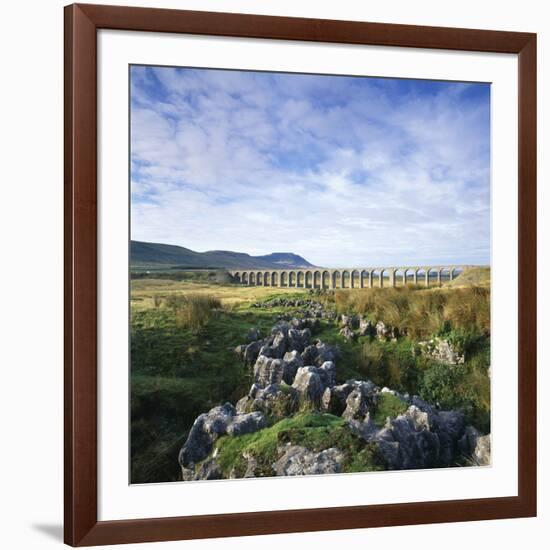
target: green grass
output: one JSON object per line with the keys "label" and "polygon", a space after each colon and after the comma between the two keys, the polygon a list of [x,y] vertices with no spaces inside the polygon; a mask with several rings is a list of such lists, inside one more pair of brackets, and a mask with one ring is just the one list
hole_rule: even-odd
{"label": "green grass", "polygon": [[[212,407],[227,401],[234,403],[247,392],[252,382],[250,370],[245,368],[233,350],[238,345],[244,343],[249,327],[256,326],[263,336],[269,333],[279,313],[294,313],[296,308],[251,308],[254,302],[282,297],[326,300],[328,307],[365,313],[375,321],[378,316],[388,324],[398,310],[407,322],[421,323],[406,337],[399,338],[397,342],[382,342],[365,336],[348,343],[339,334],[339,325],[322,319],[319,331],[314,337],[339,346],[342,354],[337,363],[337,383],[352,379],[370,379],[378,385],[420,396],[431,402],[439,402],[443,408],[461,408],[467,413],[467,420],[486,433],[490,428],[490,380],[486,373],[490,358],[489,336],[485,330],[489,303],[488,289],[474,287],[415,290],[409,288],[335,291],[317,298],[295,289],[271,289],[267,287],[241,287],[181,281],[144,279],[132,281],[131,335],[131,426],[132,482],[172,481],[181,478],[176,456],[195,418]],[[291,419],[293,424],[269,427],[286,440],[305,443],[316,449],[335,441],[336,435],[346,441],[350,454],[346,462],[346,471],[363,471],[372,465],[372,451],[352,446],[349,430],[337,425],[297,426],[305,420]],[[417,339],[441,333],[466,354],[466,364],[458,367],[439,365],[413,352]],[[209,312],[200,323],[184,323],[178,317],[178,307],[189,302],[189,295],[210,302]],[[386,415],[393,416],[400,406],[384,396],[375,420],[383,424]],[[266,435],[265,446],[260,454],[267,473],[270,468],[269,446],[274,440]]]}
{"label": "green grass", "polygon": [[302,413],[282,420],[267,428],[255,433],[235,437],[225,436],[219,439],[215,445],[216,459],[226,477],[233,469],[239,475],[243,475],[247,462],[243,455],[255,457],[258,465],[257,476],[273,476],[271,466],[277,459],[279,446],[286,444],[298,445],[317,452],[336,446],[346,454],[342,471],[371,471],[383,469],[383,463],[374,450],[351,432],[342,418],[328,414],[312,413]]}
{"label": "green grass", "polygon": [[382,393],[379,397],[373,419],[374,422],[379,425],[384,425],[387,418],[388,417],[394,418],[404,413],[408,407],[401,399],[390,393]]}

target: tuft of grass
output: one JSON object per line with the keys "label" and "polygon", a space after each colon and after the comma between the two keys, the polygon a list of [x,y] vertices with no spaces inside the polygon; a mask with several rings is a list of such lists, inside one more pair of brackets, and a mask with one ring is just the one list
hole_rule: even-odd
{"label": "tuft of grass", "polygon": [[[257,460],[259,469],[258,475],[272,475],[271,464],[277,460],[277,447],[286,441],[280,438],[283,433],[294,430],[302,430],[306,432],[316,431],[320,437],[321,432],[325,435],[327,428],[343,426],[344,422],[341,418],[329,414],[303,413],[280,421],[269,427],[254,433],[237,436],[224,436],[217,441],[215,448],[217,459],[223,472],[227,475],[235,467],[239,473],[245,461],[244,455],[251,455]],[[314,441],[318,441],[319,437],[315,437]]]}
{"label": "tuft of grass", "polygon": [[407,404],[398,397],[390,393],[381,393],[379,396],[375,412],[373,418],[374,422],[379,425],[383,425],[388,417],[394,418],[407,411]]}
{"label": "tuft of grass", "polygon": [[216,297],[208,295],[193,294],[189,294],[184,296],[169,296],[166,300],[166,305],[174,310],[178,326],[198,330],[207,324],[214,315],[216,311],[222,307],[221,301]]}

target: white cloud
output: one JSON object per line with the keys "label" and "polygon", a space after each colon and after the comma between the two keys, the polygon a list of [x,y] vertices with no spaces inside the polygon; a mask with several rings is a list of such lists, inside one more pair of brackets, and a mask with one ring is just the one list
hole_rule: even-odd
{"label": "white cloud", "polygon": [[389,81],[327,77],[278,75],[232,71],[193,71],[158,68],[153,71],[140,68],[132,78],[132,235],[134,239],[177,244],[196,250],[226,249],[258,254],[282,251],[299,253],[316,265],[340,266],[433,263],[487,263],[489,258],[489,175],[488,94],[476,101],[467,95],[471,88],[462,84],[433,85],[428,94],[418,92],[413,84],[402,91]]}

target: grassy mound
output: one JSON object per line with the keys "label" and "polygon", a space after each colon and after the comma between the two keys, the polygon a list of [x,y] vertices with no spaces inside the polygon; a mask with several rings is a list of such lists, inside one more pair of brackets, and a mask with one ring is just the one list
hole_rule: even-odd
{"label": "grassy mound", "polygon": [[384,465],[375,448],[353,434],[342,418],[330,414],[310,413],[303,413],[282,420],[269,427],[254,433],[240,436],[224,436],[218,440],[213,451],[224,475],[228,476],[232,471],[238,476],[242,476],[246,470],[247,462],[246,455],[256,459],[258,465],[255,473],[257,477],[274,475],[271,466],[279,457],[278,447],[289,443],[304,447],[312,451],[318,452],[335,446],[345,453],[346,458],[342,468],[343,472],[362,471],[375,471],[382,470]]}
{"label": "grassy mound", "polygon": [[383,425],[388,417],[394,418],[406,412],[407,408],[407,404],[391,393],[382,393],[379,397],[378,401],[373,419],[376,424]]}

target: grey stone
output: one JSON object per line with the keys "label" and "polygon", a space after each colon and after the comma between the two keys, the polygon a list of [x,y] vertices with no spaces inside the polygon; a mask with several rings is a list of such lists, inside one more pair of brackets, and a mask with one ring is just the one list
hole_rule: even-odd
{"label": "grey stone", "polygon": [[290,352],[295,350],[301,353],[309,344],[311,336],[311,332],[309,328],[306,328],[301,330],[293,329],[289,329],[288,334],[287,348]]}
{"label": "grey stone", "polygon": [[[324,362],[329,361],[336,362],[339,355],[339,351],[337,347],[328,345],[328,344],[321,342],[317,342],[316,347],[317,353],[314,362],[315,366],[321,366]],[[304,360],[305,365],[309,363]]]}
{"label": "grey stone", "polygon": [[339,334],[344,337],[343,338],[349,342],[355,339],[356,335],[354,331],[352,330],[347,326],[344,327],[344,328],[339,331]]}
{"label": "grey stone", "polygon": [[257,411],[249,413],[236,415],[228,426],[226,434],[236,436],[255,432],[264,428],[267,426],[267,422],[263,413]]}
{"label": "grey stone", "polygon": [[247,345],[244,350],[243,355],[244,362],[248,366],[252,366],[255,362],[263,345],[263,340],[258,340]]}
{"label": "grey stone", "polygon": [[253,373],[255,383],[260,387],[264,387],[273,384],[277,384],[281,382],[283,378],[284,366],[283,360],[265,356],[264,355],[260,355],[255,363]]}
{"label": "grey stone", "polygon": [[359,327],[359,335],[362,336],[372,336],[374,333],[374,328],[372,324],[369,320],[364,318],[360,318]]}
{"label": "grey stone", "polygon": [[290,386],[285,386],[284,392],[281,388],[281,385],[276,384],[272,384],[264,388],[260,388],[256,385],[253,385],[248,396],[246,411],[259,411],[274,418],[279,418],[293,414],[297,410],[299,403],[299,396],[297,391]]}
{"label": "grey stone", "polygon": [[275,331],[269,339],[264,343],[259,351],[259,354],[268,357],[276,358],[281,359],[286,351],[288,328],[286,331],[280,330]]}
{"label": "grey stone", "polygon": [[324,386],[331,387],[335,385],[336,379],[336,364],[332,361],[325,361],[318,369],[318,373]]}
{"label": "grey stone", "polygon": [[307,401],[316,406],[320,406],[322,396],[324,389],[320,376],[315,367],[309,367],[308,366],[299,368],[292,386],[300,395],[301,400]]}
{"label": "grey stone", "polygon": [[318,349],[316,345],[308,345],[301,354],[302,360],[305,365],[311,365],[315,364],[316,359],[318,355]]}
{"label": "grey stone", "polygon": [[222,472],[220,467],[215,458],[209,457],[202,463],[194,476],[193,480],[213,480],[222,479]]}
{"label": "grey stone", "polygon": [[376,325],[375,330],[376,328],[376,335],[379,340],[385,340],[389,339],[391,335],[391,331],[390,327],[388,327],[381,321],[379,321]]}
{"label": "grey stone", "polygon": [[304,365],[303,359],[300,354],[297,350],[293,350],[284,354],[283,361],[283,373],[282,377],[283,381],[289,385],[293,383],[297,370]]}
{"label": "grey stone", "polygon": [[490,435],[486,435],[478,437],[475,449],[474,450],[473,455],[478,465],[483,466],[491,464],[491,442]]}
{"label": "grey stone", "polygon": [[213,408],[207,413],[201,414],[195,421],[189,433],[186,441],[180,451],[178,459],[181,466],[188,467],[192,467],[195,463],[205,459],[211,451],[213,443],[219,436],[225,434],[227,429],[228,424],[236,413],[236,409],[231,404],[227,403],[225,405]]}
{"label": "grey stone", "polygon": [[290,446],[282,449],[283,453],[281,457],[271,466],[278,476],[314,475],[339,473],[345,457],[342,451],[333,447],[316,453],[300,446]]}
{"label": "grey stone", "polygon": [[428,341],[419,342],[418,345],[422,354],[440,363],[451,365],[463,364],[465,360],[464,354],[459,352],[451,342],[443,338],[436,337]]}

